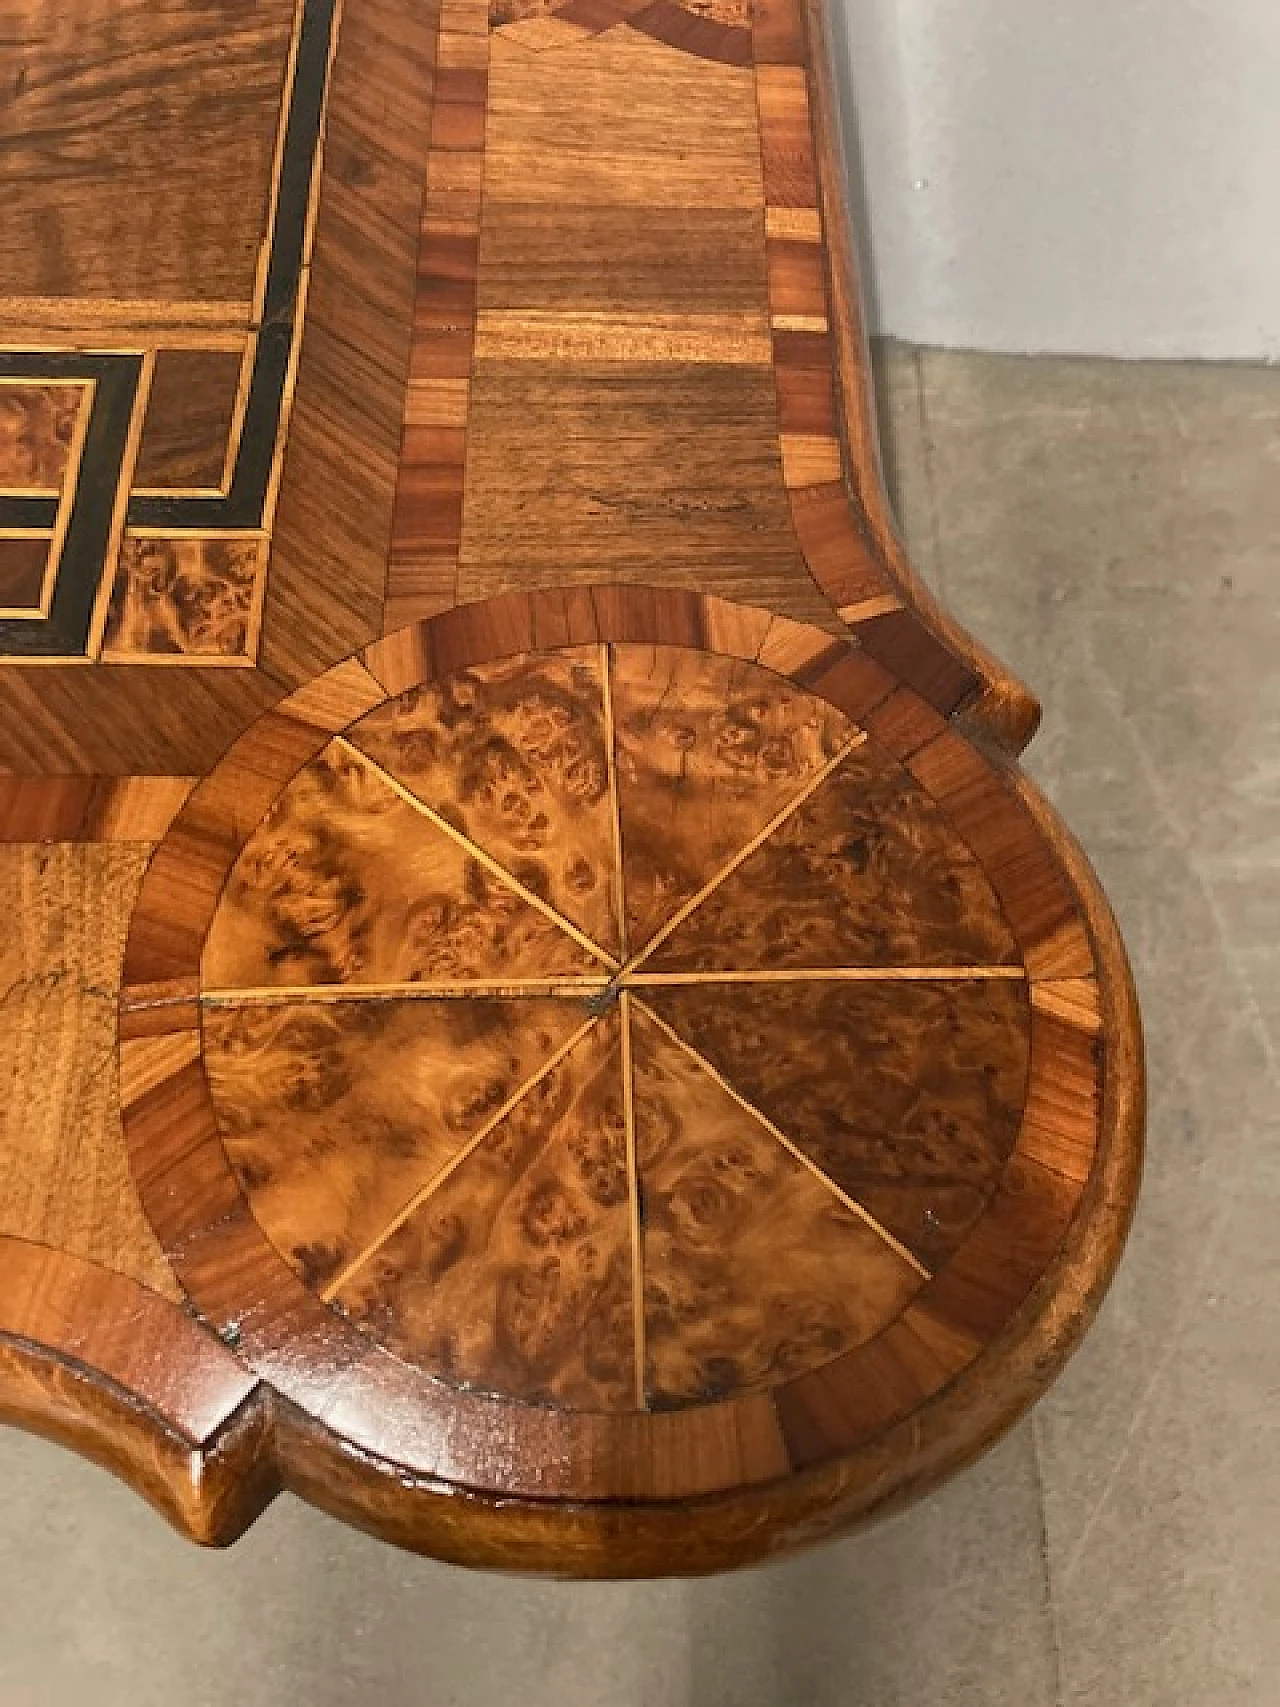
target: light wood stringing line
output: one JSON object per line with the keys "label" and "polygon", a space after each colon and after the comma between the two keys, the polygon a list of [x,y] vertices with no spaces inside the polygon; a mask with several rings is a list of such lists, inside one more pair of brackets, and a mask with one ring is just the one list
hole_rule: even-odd
{"label": "light wood stringing line", "polygon": [[630,995],[624,991],[619,996],[622,1084],[629,1208],[636,1400],[639,1410],[646,1410],[646,1351],[643,1255],[635,1110],[635,1098]]}
{"label": "light wood stringing line", "polygon": [[851,1212],[861,1220],[919,1275],[926,1279],[931,1278],[930,1271],[856,1200],[845,1193],[759,1109],[740,1094],[703,1055],[694,1049],[651,1008],[637,997],[636,1005],[667,1037],[700,1066],[726,1094],[755,1120]]}
{"label": "light wood stringing line", "polygon": [[622,987],[633,988],[675,987],[704,984],[761,984],[806,981],[829,982],[940,982],[1002,980],[1021,981],[1028,975],[1022,966],[989,965],[983,966],[949,967],[910,966],[894,967],[853,966],[843,967],[676,972],[624,973],[615,981]]}
{"label": "light wood stringing line", "polygon": [[521,1084],[517,1089],[450,1160],[433,1175],[402,1207],[378,1236],[353,1257],[319,1295],[329,1303],[353,1277],[477,1148],[538,1084],[551,1073],[600,1021],[593,1014],[562,1044],[537,1071]]}
{"label": "light wood stringing line", "polygon": [[474,997],[494,999],[540,996],[590,997],[609,989],[608,978],[567,975],[548,978],[517,978],[501,981],[474,979],[377,983],[360,985],[279,986],[214,989],[203,991],[199,1000],[212,1006],[265,1005],[310,1001],[333,1003],[393,999],[454,999]]}
{"label": "light wood stringing line", "polygon": [[629,954],[620,804],[617,767],[616,726],[612,687],[613,654],[611,645],[605,644],[600,647],[599,665],[602,688],[603,729],[610,802],[610,815],[614,857],[615,905],[618,938],[624,962]]}
{"label": "light wood stringing line", "polygon": [[868,740],[866,733],[860,730],[807,780],[802,789],[783,806],[756,836],[747,842],[699,891],[683,904],[639,952],[628,960],[621,969],[624,975],[632,973],[743,863],[796,812],[848,756]]}
{"label": "light wood stringing line", "polygon": [[128,504],[133,484],[133,474],[140,447],[156,362],[156,353],[154,349],[144,352],[131,416],[117,477],[117,486],[111,524],[94,607],[89,625],[86,652],[88,658],[97,659],[102,647],[127,519]]}
{"label": "light wood stringing line", "polygon": [[468,837],[458,830],[444,817],[415,795],[360,749],[339,735],[336,743],[375,773],[405,801],[478,861],[483,867],[564,932],[582,948],[613,971],[618,969],[618,961],[548,903],[529,889]]}
{"label": "light wood stringing line", "polygon": [[83,392],[60,494],[54,530],[42,581],[39,611],[41,619],[47,619],[52,603],[59,565],[77,494],[84,447],[97,391],[98,380],[92,379],[83,383]]}

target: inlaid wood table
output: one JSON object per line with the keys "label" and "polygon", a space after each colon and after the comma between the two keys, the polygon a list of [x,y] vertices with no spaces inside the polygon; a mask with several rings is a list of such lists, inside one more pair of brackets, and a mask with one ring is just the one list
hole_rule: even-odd
{"label": "inlaid wood table", "polygon": [[932,603],[896,541],[878,472],[821,11],[798,0],[174,0],[20,0],[0,56],[0,861],[7,926],[0,949],[0,1414],[106,1463],[197,1541],[231,1541],[282,1487],[396,1542],[454,1561],[582,1576],[711,1571],[777,1554],[888,1510],[976,1456],[1047,1386],[1088,1323],[1117,1261],[1138,1185],[1143,1087],[1136,1005],[1113,920],[1082,854],[1015,763],[1038,717],[1033,698]]}

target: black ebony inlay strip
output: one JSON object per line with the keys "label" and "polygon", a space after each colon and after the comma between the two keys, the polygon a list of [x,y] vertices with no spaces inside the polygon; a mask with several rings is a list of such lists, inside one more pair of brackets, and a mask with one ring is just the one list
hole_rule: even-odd
{"label": "black ebony inlay strip", "polygon": [[[282,422],[289,365],[298,331],[302,275],[307,246],[313,176],[320,138],[338,0],[304,0],[276,194],[262,312],[245,411],[231,482],[226,494],[211,498],[132,496],[126,518],[131,527],[211,532],[262,528]],[[87,654],[93,610],[104,567],[131,416],[142,363],[141,354],[0,353],[0,374],[32,379],[95,378],[99,384],[82,455],[73,509],[57,572],[53,602],[47,619],[0,619],[0,656],[74,656]],[[0,496],[0,529],[54,529],[58,507],[56,498]]]}
{"label": "black ebony inlay strip", "polygon": [[156,528],[177,527],[191,529],[250,528],[262,526],[284,403],[284,388],[295,336],[315,158],[320,136],[336,0],[307,0],[299,34],[292,93],[283,148],[261,322],[242,430],[230,487],[224,496],[209,498],[139,496],[130,500],[129,525]]}
{"label": "black ebony inlay strip", "polygon": [[[21,378],[93,380],[97,382],[64,542],[59,560],[50,610],[46,619],[0,618],[0,652],[12,656],[74,656],[86,652],[92,615],[108,549],[122,463],[142,366],[142,355],[101,356],[76,352],[46,353],[0,357],[0,371]],[[0,525],[10,527],[26,525],[53,528],[56,522],[57,500],[17,500],[18,505],[42,505],[42,518],[26,524],[12,518],[7,500],[0,512]]]}

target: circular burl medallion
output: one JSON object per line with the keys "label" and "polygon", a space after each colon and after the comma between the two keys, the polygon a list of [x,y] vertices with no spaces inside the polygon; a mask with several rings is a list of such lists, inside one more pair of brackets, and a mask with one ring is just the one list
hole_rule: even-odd
{"label": "circular burl medallion", "polygon": [[602,1410],[689,1404],[778,1383],[868,1340],[897,1315],[980,1213],[1015,1143],[1027,1069],[1026,984],[1010,930],[976,860],[919,787],[838,711],[754,665],[672,648],[621,646],[527,654],[457,672],[366,713],[297,774],[272,806],[233,867],[203,951],[204,1056],[222,1141],[261,1227],[304,1282],[404,1357],[451,1383],[526,1400]]}
{"label": "circular burl medallion", "polygon": [[[848,647],[798,625],[736,619],[751,644],[654,643],[621,603],[581,644],[535,645],[511,625],[439,618],[330,672],[251,729],[180,815],[148,872],[130,939],[122,1020],[126,1126],[144,1203],[196,1308],[269,1380],[327,1427],[392,1459],[501,1493],[676,1499],[759,1482],[849,1451],[946,1390],[1002,1331],[1062,1250],[1090,1177],[1100,1122],[1099,998],[1091,940],[1074,894],[1023,804],[977,752]],[[456,1429],[471,1443],[500,1428],[538,1445],[459,1461]],[[200,1129],[185,1149],[159,1111],[162,1094]]]}

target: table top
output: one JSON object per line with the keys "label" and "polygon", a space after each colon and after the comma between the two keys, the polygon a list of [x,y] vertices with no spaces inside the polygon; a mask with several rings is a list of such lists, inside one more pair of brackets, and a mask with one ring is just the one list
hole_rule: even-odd
{"label": "table top", "polygon": [[1141,1033],[1122,944],[1088,861],[1015,762],[1039,716],[1031,695],[935,604],[902,552],[881,484],[822,13],[816,0],[267,0],[249,11],[36,0],[0,67],[15,92],[0,122],[0,891],[6,902],[0,1198],[0,1414],[105,1462],[197,1541],[232,1541],[283,1486],[397,1543],[465,1563],[590,1577],[717,1570],[836,1534],[928,1488],[992,1442],[1050,1382],[1092,1318],[1120,1253],[1137,1189],[1142,1137]]}

